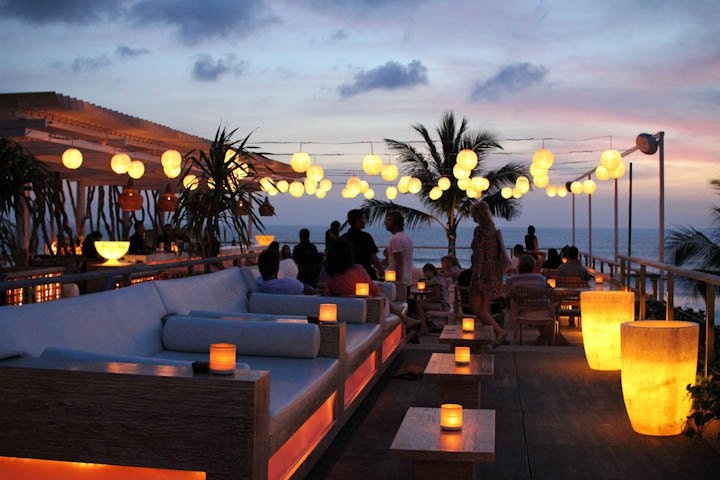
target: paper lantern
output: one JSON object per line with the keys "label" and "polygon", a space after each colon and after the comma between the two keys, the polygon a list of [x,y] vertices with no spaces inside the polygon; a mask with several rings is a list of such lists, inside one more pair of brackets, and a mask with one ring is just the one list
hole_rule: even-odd
{"label": "paper lantern", "polygon": [[386,188],[386,196],[389,200],[393,200],[397,197],[398,191],[397,187],[390,186]]}
{"label": "paper lantern", "polygon": [[369,183],[365,180],[360,180],[360,184],[359,191],[361,193],[365,193],[370,187],[369,188]]}
{"label": "paper lantern", "polygon": [[116,153],[111,159],[111,168],[115,174],[124,174],[128,172],[132,160],[127,154],[123,153]]}
{"label": "paper lantern", "polygon": [[236,347],[234,344],[224,343],[215,343],[210,345],[210,353],[209,372],[216,374],[232,374],[235,372],[236,360]]}
{"label": "paper lantern", "polygon": [[570,191],[574,194],[578,194],[582,193],[582,183],[579,181],[573,181],[570,186]]}
{"label": "paper lantern", "polygon": [[286,180],[281,180],[277,182],[276,187],[281,193],[285,193],[288,191],[289,185],[288,181]]}
{"label": "paper lantern", "polygon": [[139,179],[144,175],[145,169],[143,162],[138,160],[132,160],[127,173],[131,178],[135,179]]}
{"label": "paper lantern", "polygon": [[549,178],[546,174],[545,176],[534,177],[533,180],[533,184],[538,188],[545,188],[549,183]]}
{"label": "paper lantern", "polygon": [[568,192],[565,186],[559,186],[557,189],[557,196],[561,198],[563,198],[567,196]]}
{"label": "paper lantern", "polygon": [[622,157],[620,152],[616,150],[605,150],[601,155],[600,164],[605,167],[608,171],[612,171],[616,169],[622,161]]}
{"label": "paper lantern", "polygon": [[530,189],[530,184],[529,180],[526,176],[522,175],[517,177],[515,184],[518,191],[522,194],[523,194],[527,193]]}
{"label": "paper lantern", "polygon": [[530,173],[533,177],[546,176],[548,175],[548,169],[542,167],[537,165],[538,164],[532,163],[529,169]]}
{"label": "paper lantern", "polygon": [[614,171],[610,172],[610,176],[615,179],[619,179],[620,178],[624,175],[625,171],[625,167],[624,163],[621,162],[618,166]]}
{"label": "paper lantern", "polygon": [[337,322],[337,304],[320,304],[319,308],[319,312],[318,319],[320,322],[335,323]]}
{"label": "paper lantern", "polygon": [[399,181],[398,183],[397,190],[401,193],[403,194],[408,193],[408,189],[409,181],[410,181],[412,177],[408,176],[402,176]]}
{"label": "paper lantern", "polygon": [[455,363],[460,364],[469,364],[470,360],[470,347],[458,346],[455,349],[455,353],[454,360],[455,358]]}
{"label": "paper lantern", "polygon": [[532,163],[538,166],[547,170],[553,165],[554,161],[554,156],[550,150],[544,148],[540,148],[534,152],[532,159]]}
{"label": "paper lantern", "polygon": [[303,183],[305,193],[308,195],[313,195],[316,193],[317,189],[317,182],[314,180],[310,178],[306,178]]}
{"label": "paper lantern", "polygon": [[582,181],[582,189],[583,193],[590,195],[592,195],[596,190],[596,185],[594,181],[590,179],[589,179]]}
{"label": "paper lantern", "polygon": [[600,166],[596,167],[595,172],[596,178],[600,181],[605,181],[609,179],[610,177],[610,173],[607,168],[602,165],[598,165]]}
{"label": "paper lantern", "polygon": [[619,370],[621,366],[620,361],[620,324],[634,320],[634,293],[630,291],[582,291],[580,295],[580,304],[582,320],[582,335],[586,358],[590,368],[596,370]]}
{"label": "paper lantern", "polygon": [[471,317],[466,317],[462,319],[462,331],[465,332],[473,332],[475,328],[475,319]]}
{"label": "paper lantern", "polygon": [[184,177],[182,182],[184,187],[184,188],[188,189],[193,190],[197,189],[199,185],[199,180],[196,175],[192,174],[189,174]]}
{"label": "paper lantern", "polygon": [[237,155],[237,153],[234,149],[228,148],[225,152],[224,160],[225,164],[229,163],[235,159]]}
{"label": "paper lantern", "polygon": [[127,185],[118,197],[118,206],[124,211],[132,211],[141,210],[143,203],[143,199],[138,190],[134,187],[132,179],[129,179]]}
{"label": "paper lantern", "polygon": [[506,199],[510,199],[513,195],[513,189],[510,187],[503,187],[501,190],[501,194],[502,198]]}
{"label": "paper lantern", "polygon": [[169,184],[167,184],[165,192],[159,197],[157,204],[157,210],[161,212],[171,212],[175,211],[178,203],[177,198],[173,192]]}
{"label": "paper lantern", "polygon": [[471,182],[470,178],[465,178],[461,179],[457,179],[457,185],[460,190],[465,191],[471,186]]}
{"label": "paper lantern", "polygon": [[515,199],[519,199],[522,197],[523,193],[516,187],[512,189],[512,197]]}
{"label": "paper lantern", "polygon": [[346,189],[351,193],[353,197],[360,193],[361,186],[361,182],[359,178],[354,175],[347,179],[346,185]]}
{"label": "paper lantern", "polygon": [[319,183],[318,188],[323,191],[326,192],[330,191],[332,187],[332,181],[326,178],[323,178]]}
{"label": "paper lantern", "polygon": [[415,177],[411,177],[408,183],[408,193],[412,194],[416,194],[419,193],[422,187],[422,183],[419,179]]}
{"label": "paper lantern", "polygon": [[180,174],[182,172],[182,168],[179,164],[177,167],[164,168],[163,171],[165,175],[169,178],[177,178]]}
{"label": "paper lantern", "polygon": [[442,194],[442,190],[438,186],[434,186],[429,193],[429,196],[431,200],[437,200],[441,198]]}
{"label": "paper lantern", "polygon": [[441,404],[440,421],[440,426],[442,430],[455,431],[461,430],[462,426],[462,406],[458,404]]}
{"label": "paper lantern", "polygon": [[555,197],[557,194],[557,187],[553,185],[548,185],[546,188],[546,192],[549,198],[550,197]]}
{"label": "paper lantern", "polygon": [[382,178],[386,181],[393,181],[397,178],[398,174],[398,168],[393,164],[388,163],[382,167],[381,174]]}
{"label": "paper lantern", "polygon": [[369,175],[376,175],[382,172],[382,161],[381,157],[375,154],[369,154],[364,157],[362,163],[362,167],[365,173]]}
{"label": "paper lantern", "polygon": [[458,164],[456,164],[453,168],[453,175],[457,180],[468,178],[470,177],[470,170],[465,170],[467,169],[462,168],[462,166]]}
{"label": "paper lantern", "polygon": [[324,177],[324,170],[322,166],[315,164],[317,165],[312,165],[308,168],[307,173],[307,177],[317,183]]}
{"label": "paper lantern", "polygon": [[438,187],[443,191],[445,191],[449,189],[451,185],[451,182],[449,178],[442,176],[438,181]]}
{"label": "paper lantern", "polygon": [[268,177],[262,177],[259,182],[261,190],[265,192],[268,192],[275,189],[272,179]]}
{"label": "paper lantern", "polygon": [[292,197],[298,198],[302,197],[302,196],[304,192],[304,184],[298,181],[293,181],[289,186],[288,192],[289,192]]}
{"label": "paper lantern", "polygon": [[291,166],[294,171],[299,173],[303,173],[307,171],[311,164],[311,159],[309,155],[305,152],[299,151],[301,152],[294,153],[291,157]]}
{"label": "paper lantern", "polygon": [[369,294],[369,284],[367,283],[356,283],[355,290],[355,294],[358,296],[368,296]]}
{"label": "paper lantern", "polygon": [[418,281],[417,284],[417,289],[420,291],[424,291],[426,287],[426,283],[423,281]]}
{"label": "paper lantern", "polygon": [[385,273],[385,281],[392,282],[396,281],[396,271],[392,270],[386,270]]}
{"label": "paper lantern", "polygon": [[65,167],[69,169],[77,169],[82,165],[83,159],[82,153],[78,149],[72,148],[68,148],[63,152],[62,157],[62,162]]}
{"label": "paper lantern", "polygon": [[167,150],[162,154],[161,158],[161,162],[163,169],[174,168],[180,166],[182,161],[182,156],[178,151],[174,150]]}
{"label": "paper lantern", "polygon": [[238,180],[245,178],[249,175],[250,167],[246,162],[238,163],[236,160],[234,167],[231,171],[233,176]]}
{"label": "paper lantern", "polygon": [[323,199],[325,198],[327,194],[326,191],[318,188],[319,189],[315,192],[315,196],[319,199]]}
{"label": "paper lantern", "polygon": [[375,194],[375,192],[373,189],[369,188],[363,194],[365,198],[369,200],[374,198]]}
{"label": "paper lantern", "polygon": [[94,245],[99,255],[106,259],[106,262],[100,265],[107,266],[119,266],[124,265],[118,260],[121,258],[129,251],[130,241],[95,241]]}
{"label": "paper lantern", "polygon": [[469,149],[462,149],[458,154],[456,160],[456,165],[459,165],[463,170],[471,171],[477,166],[478,160],[477,154],[473,150]]}
{"label": "paper lantern", "polygon": [[686,389],[686,385],[694,383],[696,375],[699,333],[699,325],[694,322],[651,320],[647,321],[628,322],[621,325],[621,380],[624,402],[632,427],[635,432],[647,435],[664,436],[680,434],[691,408],[691,399]]}

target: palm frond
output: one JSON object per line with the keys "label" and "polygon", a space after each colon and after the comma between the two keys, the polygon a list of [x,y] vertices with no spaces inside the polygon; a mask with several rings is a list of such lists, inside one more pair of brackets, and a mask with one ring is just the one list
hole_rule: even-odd
{"label": "palm frond", "polygon": [[716,270],[720,269],[720,246],[713,241],[702,232],[692,227],[681,227],[676,230],[671,231],[666,241],[666,246],[674,264],[677,265],[689,264],[695,267],[699,268]]}
{"label": "palm frond", "polygon": [[388,201],[384,201],[372,199],[364,202],[362,206],[366,210],[367,222],[370,225],[379,225],[383,224],[386,214],[391,211],[399,211],[403,216],[405,221],[405,225],[409,230],[421,226],[428,226],[435,222],[445,228],[441,221],[435,217],[425,212]]}

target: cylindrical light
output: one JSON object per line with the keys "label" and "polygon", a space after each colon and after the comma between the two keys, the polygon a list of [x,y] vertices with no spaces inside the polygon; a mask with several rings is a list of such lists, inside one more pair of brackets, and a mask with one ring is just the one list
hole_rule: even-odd
{"label": "cylindrical light", "polygon": [[303,195],[304,191],[304,184],[298,181],[293,181],[290,185],[288,190],[290,194],[291,195],[296,198],[300,198]]}
{"label": "cylindrical light", "polygon": [[621,328],[621,380],[624,402],[632,427],[635,432],[647,435],[664,436],[680,434],[691,410],[691,399],[686,389],[687,385],[694,383],[696,375],[699,333],[699,325],[695,322],[651,320],[622,323]]}
{"label": "cylindrical light", "polygon": [[462,149],[457,155],[456,161],[456,165],[460,165],[461,168],[468,171],[471,171],[477,166],[478,160],[477,154],[471,149]]}
{"label": "cylindrical light", "polygon": [[182,156],[178,151],[174,150],[167,150],[162,154],[161,159],[161,163],[164,169],[180,167],[182,160]]}
{"label": "cylindrical light", "polygon": [[388,163],[382,167],[381,174],[382,178],[386,181],[393,181],[397,178],[398,174],[398,168],[394,164]]}
{"label": "cylindrical light", "polygon": [[386,189],[386,196],[389,200],[393,200],[397,197],[398,191],[397,187],[392,186],[388,186]]}
{"label": "cylindrical light", "polygon": [[459,404],[442,404],[440,411],[440,426],[442,430],[457,431],[462,430],[462,406]]}
{"label": "cylindrical light", "polygon": [[375,175],[379,174],[382,170],[382,161],[381,157],[375,154],[369,154],[364,157],[362,163],[362,167],[366,174],[371,175]]}
{"label": "cylindrical light", "polygon": [[385,273],[385,281],[392,282],[396,281],[396,271],[392,270],[386,270]]}
{"label": "cylindrical light", "polygon": [[358,296],[368,296],[369,294],[369,285],[368,283],[364,283],[360,282],[362,283],[356,283],[355,290],[355,294]]}
{"label": "cylindrical light", "polygon": [[455,356],[454,354],[455,363],[460,364],[468,364],[470,361],[470,347],[462,346],[456,346],[455,349]]}
{"label": "cylindrical light", "polygon": [[318,319],[320,322],[335,323],[337,322],[337,304],[320,304],[319,309],[319,314]]}
{"label": "cylindrical light", "polygon": [[547,170],[553,165],[554,161],[554,156],[550,150],[544,148],[540,148],[533,153],[532,163],[538,166]]}
{"label": "cylindrical light", "polygon": [[449,178],[442,176],[438,181],[438,187],[443,191],[445,191],[449,189],[451,185],[451,182]]}
{"label": "cylindrical light", "polygon": [[416,194],[419,193],[422,187],[422,183],[419,178],[413,177],[411,177],[408,183],[408,193],[412,194]]}
{"label": "cylindrical light", "polygon": [[145,171],[144,163],[138,160],[132,160],[127,173],[130,177],[134,179],[138,179],[142,177]]}
{"label": "cylindrical light", "polygon": [[302,151],[294,153],[291,157],[291,166],[294,171],[299,173],[303,173],[307,171],[311,164],[311,157],[305,152]]}
{"label": "cylindrical light", "polygon": [[582,334],[585,353],[590,368],[596,370],[619,370],[621,366],[620,353],[620,324],[634,320],[634,293],[630,291],[582,291],[580,295],[580,304],[582,319]]}
{"label": "cylindrical light", "polygon": [[471,317],[464,317],[462,320],[462,328],[463,332],[473,332],[475,328],[475,319]]}
{"label": "cylindrical light", "polygon": [[128,172],[132,160],[127,154],[123,153],[116,153],[111,159],[111,168],[115,174],[124,174]]}
{"label": "cylindrical light", "polygon": [[234,344],[226,343],[215,343],[210,345],[210,353],[209,372],[216,374],[232,374],[235,372],[236,362],[236,347]]}
{"label": "cylindrical light", "polygon": [[72,148],[68,148],[63,152],[62,157],[62,162],[65,167],[69,169],[77,169],[82,165],[83,159],[82,153],[78,149]]}

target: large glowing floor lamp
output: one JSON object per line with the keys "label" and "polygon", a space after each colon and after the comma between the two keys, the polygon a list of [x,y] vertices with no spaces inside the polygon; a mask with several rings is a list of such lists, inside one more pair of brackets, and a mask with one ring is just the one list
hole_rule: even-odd
{"label": "large glowing floor lamp", "polygon": [[107,260],[100,265],[104,266],[120,266],[128,264],[118,261],[129,251],[130,241],[95,241],[94,244],[98,254]]}

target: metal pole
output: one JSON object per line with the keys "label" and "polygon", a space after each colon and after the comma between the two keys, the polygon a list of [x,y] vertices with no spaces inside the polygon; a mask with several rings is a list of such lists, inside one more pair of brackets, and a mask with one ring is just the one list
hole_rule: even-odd
{"label": "metal pole", "polygon": [[[591,257],[592,255],[592,194],[587,194],[588,200],[588,252]],[[588,180],[592,176],[588,175]]]}
{"label": "metal pole", "polygon": [[[659,233],[659,263],[665,263],[664,252],[664,232],[665,214],[664,163],[664,132],[660,131],[657,135],[659,151]],[[663,275],[661,271],[658,286],[658,294],[660,299],[664,298],[664,284]]]}
{"label": "metal pole", "polygon": [[572,193],[572,245],[574,246],[576,245],[575,238],[575,195],[576,194]]}
{"label": "metal pole", "polygon": [[628,248],[627,255],[632,257],[632,251],[631,247],[632,243],[632,201],[633,181],[632,183],[633,175],[633,165],[631,161],[629,164],[629,182],[628,215]]}
{"label": "metal pole", "polygon": [[614,260],[617,261],[618,255],[618,194],[618,180],[614,178]]}

